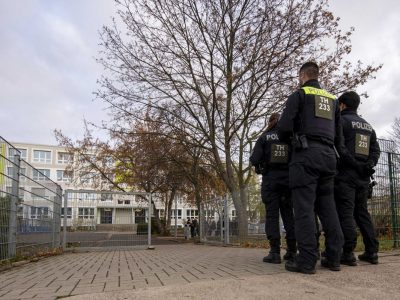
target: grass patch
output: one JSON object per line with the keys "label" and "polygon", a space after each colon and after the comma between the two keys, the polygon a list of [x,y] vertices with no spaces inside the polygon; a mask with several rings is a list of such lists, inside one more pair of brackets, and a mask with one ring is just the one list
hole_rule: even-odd
{"label": "grass patch", "polygon": [[[233,246],[237,246],[247,248],[256,248],[269,249],[270,247],[269,243],[267,239],[255,238],[242,239],[235,237],[231,237],[230,242]],[[394,241],[389,238],[385,236],[382,236],[378,238],[380,244],[379,247],[379,251],[389,251],[394,249]],[[358,235],[357,240],[357,245],[355,251],[358,252],[364,252],[364,246],[363,241],[361,235]],[[325,248],[325,239],[322,235],[320,238],[320,249],[322,252]],[[286,243],[284,239],[282,241],[282,247],[286,247]]]}

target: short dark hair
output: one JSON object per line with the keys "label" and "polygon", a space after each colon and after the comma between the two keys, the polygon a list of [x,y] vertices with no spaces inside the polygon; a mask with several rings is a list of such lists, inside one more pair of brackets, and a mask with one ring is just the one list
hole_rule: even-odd
{"label": "short dark hair", "polygon": [[318,79],[319,73],[319,69],[318,65],[314,62],[310,61],[303,64],[300,69],[300,72],[304,72],[310,79]]}
{"label": "short dark hair", "polygon": [[358,107],[360,103],[360,96],[354,91],[350,91],[343,93],[338,99],[339,103],[344,103],[348,108],[357,110]]}

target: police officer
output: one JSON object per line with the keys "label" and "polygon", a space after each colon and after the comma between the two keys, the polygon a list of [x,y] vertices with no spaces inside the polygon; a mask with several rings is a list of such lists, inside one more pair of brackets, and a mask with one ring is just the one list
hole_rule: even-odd
{"label": "police officer", "polygon": [[280,249],[281,241],[279,222],[279,210],[280,212],[286,233],[287,251],[283,258],[286,260],[294,259],[297,251],[294,229],[294,224],[293,209],[290,196],[288,170],[289,150],[289,145],[284,143],[280,142],[276,131],[276,125],[280,116],[277,112],[270,116],[268,127],[266,131],[257,141],[250,159],[251,163],[256,167],[256,172],[262,175],[262,187],[261,191],[262,199],[266,209],[266,234],[270,244],[270,251],[268,256],[264,257],[263,261],[269,263],[281,263]]}
{"label": "police officer", "polygon": [[313,62],[307,62],[300,68],[299,77],[301,88],[289,96],[281,118],[278,124],[278,134],[280,139],[285,142],[292,140],[293,145],[292,158],[289,167],[289,182],[292,194],[295,219],[295,232],[299,253],[295,260],[286,262],[285,268],[289,271],[310,274],[314,274],[318,255],[317,251],[316,226],[314,210],[318,215],[323,227],[326,239],[326,258],[321,259],[321,265],[335,271],[340,270],[340,256],[343,243],[343,236],[336,210],[333,192],[334,188],[334,178],[336,170],[336,156],[334,145],[340,146],[341,136],[340,113],[338,103],[333,95],[322,89],[318,81],[319,71],[318,65]]}
{"label": "police officer", "polygon": [[365,254],[359,255],[359,259],[374,264],[378,264],[378,253],[379,244],[377,240],[374,227],[367,209],[368,188],[370,180],[370,176],[374,173],[374,167],[377,163],[380,155],[380,149],[377,141],[375,132],[370,124],[357,114],[357,110],[360,103],[360,97],[356,92],[351,91],[343,94],[338,98],[340,105],[342,120],[343,133],[345,141],[345,145],[351,155],[349,159],[344,158],[339,161],[338,170],[338,174],[335,181],[335,200],[340,221],[345,240],[341,262],[343,264],[353,266],[357,265],[356,259],[353,252],[356,246],[357,238],[355,223],[356,222],[362,235],[365,248]]}

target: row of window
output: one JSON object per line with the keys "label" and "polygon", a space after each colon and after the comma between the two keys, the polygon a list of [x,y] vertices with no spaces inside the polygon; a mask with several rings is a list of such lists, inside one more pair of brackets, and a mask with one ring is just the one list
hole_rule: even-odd
{"label": "row of window", "polygon": [[[33,169],[32,178],[33,180],[38,181],[44,181],[49,179],[51,174],[51,169]],[[67,182],[71,182],[72,180],[72,174],[69,172],[64,171],[66,170],[57,170],[57,181]],[[20,168],[20,181],[24,181],[26,180],[26,176],[30,176],[26,173],[26,168]],[[13,175],[13,167],[8,167],[7,170],[7,175],[10,177],[14,176]]]}
{"label": "row of window", "polygon": [[[34,162],[50,164],[52,163],[52,151],[40,150],[33,150],[33,157],[32,161]],[[68,163],[72,162],[72,155],[66,152],[57,152],[57,163],[60,164],[68,164]],[[20,151],[20,155],[21,159],[27,160],[27,149],[20,149],[19,147],[18,151]],[[10,160],[12,160],[14,156],[18,152],[14,150],[16,149],[10,148],[9,151],[8,155]]]}
{"label": "row of window", "polygon": [[[189,218],[193,218],[198,217],[198,210],[194,209],[186,209],[186,217]],[[177,215],[178,219],[182,219],[182,209],[177,209]],[[172,209],[171,212],[171,218],[175,219],[175,209]],[[162,217],[164,213],[164,210],[161,210],[160,213]]]}
{"label": "row of window", "polygon": [[[41,207],[32,206],[27,208],[29,208],[29,210],[25,210],[25,211],[30,213],[29,218],[32,219],[48,219],[50,216],[50,212],[49,207],[45,206]],[[94,219],[95,214],[94,213],[94,208],[90,208],[80,207],[78,209],[78,218],[83,219]],[[24,207],[19,205],[18,210],[18,216],[22,216],[24,212]],[[72,208],[68,207],[67,210],[67,218],[72,218]],[[64,216],[64,209],[62,206],[61,211],[61,216],[59,217],[63,218]]]}

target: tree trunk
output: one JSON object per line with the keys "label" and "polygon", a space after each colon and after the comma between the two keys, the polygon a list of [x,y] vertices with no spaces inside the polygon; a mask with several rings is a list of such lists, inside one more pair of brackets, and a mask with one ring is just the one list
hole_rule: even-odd
{"label": "tree trunk", "polygon": [[238,223],[238,235],[240,239],[244,239],[247,238],[248,232],[248,222],[247,201],[247,195],[246,190],[242,188],[240,191],[235,190],[231,194],[236,212],[236,220]]}
{"label": "tree trunk", "polygon": [[[169,196],[169,198],[167,194],[167,214],[168,218],[166,219],[166,223],[165,227],[168,234],[170,234],[171,224],[171,219],[172,205],[174,201],[173,201],[175,197],[176,193],[176,188],[172,188]],[[175,212],[175,218],[177,218],[177,212]]]}

